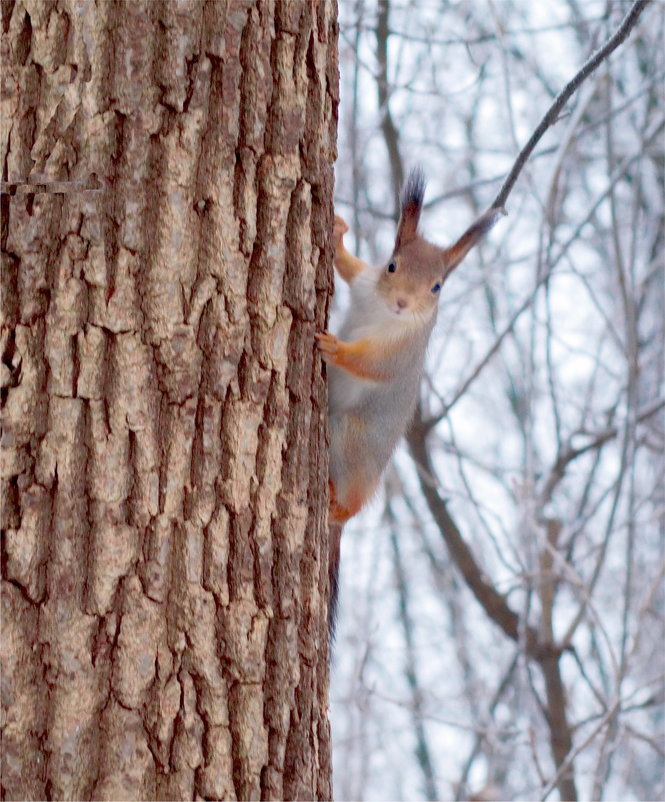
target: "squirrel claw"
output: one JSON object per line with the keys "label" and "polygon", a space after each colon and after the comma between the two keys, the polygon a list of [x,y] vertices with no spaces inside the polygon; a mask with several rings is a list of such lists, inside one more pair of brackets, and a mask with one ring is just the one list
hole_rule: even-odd
{"label": "squirrel claw", "polygon": [[317,344],[318,348],[321,353],[322,357],[325,361],[333,361],[339,350],[339,339],[334,335],[327,332],[316,333]]}

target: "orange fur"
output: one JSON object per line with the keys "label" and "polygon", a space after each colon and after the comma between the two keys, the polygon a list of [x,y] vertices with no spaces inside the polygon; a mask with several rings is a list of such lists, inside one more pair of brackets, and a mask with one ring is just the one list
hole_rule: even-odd
{"label": "orange fur", "polygon": [[335,244],[334,265],[341,277],[348,283],[349,283],[360,273],[367,267],[366,263],[351,254],[345,247],[343,243],[343,236],[348,230],[348,225],[340,216],[336,215],[333,235]]}
{"label": "orange fur", "polygon": [[348,343],[340,340],[334,335],[327,333],[320,333],[315,335],[323,358],[328,363],[344,369],[356,377],[373,381],[386,382],[393,376],[386,367],[386,357],[398,350],[399,343],[395,342],[384,343],[378,340],[366,338]]}

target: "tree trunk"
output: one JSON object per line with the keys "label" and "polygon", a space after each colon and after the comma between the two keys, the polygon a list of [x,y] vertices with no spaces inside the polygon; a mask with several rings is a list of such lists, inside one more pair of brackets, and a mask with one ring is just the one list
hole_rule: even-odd
{"label": "tree trunk", "polygon": [[187,799],[330,798],[328,698],[325,389],[312,335],[325,325],[330,284],[333,172],[337,109],[337,29],[335,0],[313,2],[20,0],[3,2],[2,211],[4,468],[3,477],[3,799]]}

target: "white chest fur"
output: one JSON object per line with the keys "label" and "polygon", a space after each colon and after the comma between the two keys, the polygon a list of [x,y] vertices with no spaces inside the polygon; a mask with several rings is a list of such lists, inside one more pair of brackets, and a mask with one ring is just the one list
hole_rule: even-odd
{"label": "white chest fur", "polygon": [[[373,340],[390,350],[391,340],[409,339],[422,342],[422,349],[411,349],[418,360],[418,351],[422,350],[421,363],[431,327],[430,320],[423,325],[423,320],[415,318],[411,315],[401,315],[392,310],[377,289],[377,282],[383,268],[369,267],[349,284],[351,294],[349,308],[338,335],[343,342],[352,342],[365,339]],[[358,408],[370,397],[387,390],[385,383],[360,378],[343,369],[329,366],[329,412],[334,415]],[[422,365],[411,365],[419,375]]]}

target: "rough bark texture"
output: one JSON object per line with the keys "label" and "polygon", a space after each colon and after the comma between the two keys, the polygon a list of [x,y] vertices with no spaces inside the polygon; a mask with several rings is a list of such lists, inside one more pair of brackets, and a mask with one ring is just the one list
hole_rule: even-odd
{"label": "rough bark texture", "polygon": [[3,799],[189,799],[330,798],[330,751],[328,722],[325,389],[312,335],[324,326],[331,279],[332,175],[337,117],[336,7],[330,0],[315,2],[107,2],[103,0],[3,1],[2,202],[3,597],[2,622]]}

